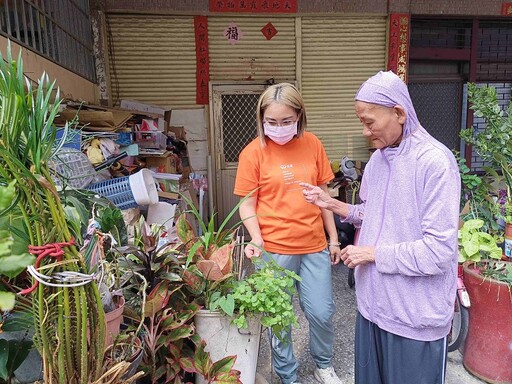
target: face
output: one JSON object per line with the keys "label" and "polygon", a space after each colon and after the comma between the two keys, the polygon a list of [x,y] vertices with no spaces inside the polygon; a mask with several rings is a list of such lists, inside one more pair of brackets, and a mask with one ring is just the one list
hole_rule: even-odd
{"label": "face", "polygon": [[379,105],[358,101],[356,101],[355,107],[357,116],[363,125],[363,135],[370,139],[374,148],[379,149],[394,145],[399,144],[402,138],[403,126],[406,114],[404,109],[398,105],[392,108],[384,107]]}
{"label": "face", "polygon": [[265,122],[272,126],[278,127],[287,126],[294,123],[298,120],[298,115],[295,110],[295,109],[285,104],[277,103],[270,103],[263,113],[263,122]]}

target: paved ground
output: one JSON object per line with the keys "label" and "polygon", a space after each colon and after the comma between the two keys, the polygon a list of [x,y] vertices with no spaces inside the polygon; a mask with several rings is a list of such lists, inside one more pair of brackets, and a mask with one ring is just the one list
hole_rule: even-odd
{"label": "paved ground", "polygon": [[[347,282],[348,269],[343,265],[338,265],[333,268],[333,281],[337,311],[334,319],[336,330],[336,337],[334,351],[334,366],[338,374],[345,384],[354,384],[354,365],[353,344],[356,307],[354,290],[348,287]],[[312,384],[316,383],[312,373],[314,366],[308,351],[308,330],[307,323],[296,302],[297,311],[299,315],[300,329],[294,330],[294,350],[299,362],[299,379],[302,384]],[[478,384],[485,383],[467,372],[463,366],[461,353],[457,352],[450,352],[447,369],[446,384]],[[266,334],[262,336],[258,364],[258,379],[256,384],[270,383],[275,384],[281,384],[275,374],[271,373],[268,338]]]}

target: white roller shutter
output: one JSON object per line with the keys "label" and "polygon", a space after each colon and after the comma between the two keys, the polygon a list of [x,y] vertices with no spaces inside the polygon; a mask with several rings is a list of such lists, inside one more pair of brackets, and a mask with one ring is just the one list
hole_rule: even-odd
{"label": "white roller shutter", "polygon": [[122,99],[132,99],[173,109],[197,108],[196,99],[196,66],[194,20],[193,16],[124,15],[107,14],[107,33],[109,41],[109,60],[112,101],[116,104]]}
{"label": "white roller shutter", "polygon": [[[273,77],[276,81],[290,80],[295,81],[295,19],[291,17],[261,16],[248,16],[237,14],[228,17],[212,16],[208,18],[210,66],[210,80],[214,81],[219,80],[244,80],[265,81]],[[235,23],[243,33],[242,38],[235,44],[231,44],[224,35],[224,31],[231,23]],[[269,21],[276,28],[277,34],[269,40],[262,34],[261,30]]]}
{"label": "white roller shutter", "polygon": [[361,83],[376,72],[385,68],[386,41],[386,17],[323,17],[302,17],[302,91],[306,105],[308,117],[308,130],[316,134],[322,140],[330,160],[336,160],[345,155],[358,160],[366,160],[369,156],[366,139],[362,135],[362,126],[355,115],[354,104],[354,96]]}

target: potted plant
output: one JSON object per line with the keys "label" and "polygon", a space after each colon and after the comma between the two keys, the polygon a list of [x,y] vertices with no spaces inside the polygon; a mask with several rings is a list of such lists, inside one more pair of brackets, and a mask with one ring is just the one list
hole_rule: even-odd
{"label": "potted plant", "polygon": [[141,363],[145,376],[141,379],[141,383],[158,383],[163,381],[176,384],[190,381],[189,373],[197,373],[201,371],[205,376],[234,383],[238,381],[228,381],[237,376],[237,372],[232,369],[233,359],[226,358],[219,361],[212,361],[209,355],[202,352],[201,341],[197,335],[192,321],[200,307],[183,294],[182,287],[185,258],[180,258],[180,252],[161,238],[165,227],[157,225],[148,225],[142,217],[134,228],[134,236],[130,245],[114,248],[122,273],[122,285],[127,304],[125,316],[141,326],[140,334],[143,344],[144,356]]}
{"label": "potted plant", "polygon": [[[214,227],[214,214],[207,224],[203,223],[197,210],[189,200],[184,198],[190,208],[187,212],[192,214],[201,229],[201,236],[197,235],[183,212],[176,221],[177,233],[182,245],[187,260],[183,277],[187,287],[193,298],[204,307],[195,316],[195,324],[198,335],[206,341],[206,351],[210,353],[214,360],[231,355],[237,356],[234,368],[241,371],[241,382],[254,382],[255,378],[261,326],[270,327],[277,336],[282,335],[282,330],[292,325],[299,326],[290,299],[295,292],[295,282],[300,279],[296,274],[280,267],[273,261],[265,263],[260,260],[253,273],[247,273],[250,268],[244,268],[244,256],[243,252],[244,240],[240,233],[240,222],[233,228],[226,229],[227,224],[240,205],[235,207],[221,223],[217,231]],[[196,376],[196,383],[204,383],[206,379]]]}
{"label": "potted plant", "polygon": [[[83,259],[76,248],[65,219],[64,212],[49,170],[48,161],[55,149],[53,144],[57,133],[52,121],[58,112],[60,102],[58,93],[54,93],[54,83],[50,83],[46,75],[42,76],[36,88],[24,77],[21,52],[17,60],[13,60],[9,45],[6,59],[0,58],[0,108],[2,112],[0,120],[0,176],[3,186],[15,182],[15,205],[23,218],[23,223],[18,232],[30,246],[30,253],[37,255],[35,270],[50,275],[57,273],[75,273],[83,271]],[[98,380],[102,374],[104,333],[103,329],[104,317],[96,284],[91,282],[79,286],[75,284],[54,287],[44,284],[33,284],[32,288],[20,291],[27,294],[31,303],[34,317],[34,342],[44,361],[44,381],[63,383],[90,383]],[[88,324],[94,331],[88,333]]]}
{"label": "potted plant", "polygon": [[510,351],[510,341],[512,337],[512,331],[509,322],[512,317],[512,297],[510,293],[510,287],[512,283],[512,263],[502,260],[502,249],[498,246],[496,237],[482,230],[485,221],[478,219],[471,219],[466,221],[459,231],[459,261],[464,263],[464,282],[471,300],[468,334],[466,340],[464,350],[464,365],[468,371],[479,377],[491,382],[512,382],[512,373],[509,368],[512,361],[512,355]]}
{"label": "potted plant", "polygon": [[499,196],[499,217],[505,221],[505,237],[507,245],[506,249],[512,248],[512,135],[512,101],[506,110],[499,105],[495,88],[491,86],[478,86],[469,82],[468,87],[468,98],[475,116],[483,118],[486,124],[486,128],[478,132],[473,127],[460,131],[462,139],[473,146],[481,158],[489,164],[485,171],[495,178],[503,191],[502,196]]}

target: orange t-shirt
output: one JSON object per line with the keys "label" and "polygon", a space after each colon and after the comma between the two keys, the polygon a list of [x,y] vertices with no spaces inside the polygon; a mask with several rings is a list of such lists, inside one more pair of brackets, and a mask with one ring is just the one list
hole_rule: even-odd
{"label": "orange t-shirt", "polygon": [[265,243],[265,250],[273,253],[288,254],[302,254],[318,252],[326,247],[326,240],[320,208],[305,201],[299,182],[305,182],[315,185],[325,184],[334,178],[326,153],[319,139],[311,133],[305,131],[303,137],[294,139],[282,147],[268,138],[266,147],[262,147],[258,138],[249,143],[240,154],[234,191],[236,195],[243,197],[258,187],[252,196],[257,197],[256,212],[262,236]]}

